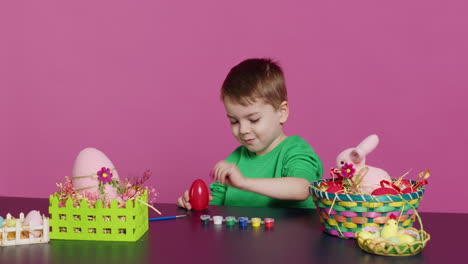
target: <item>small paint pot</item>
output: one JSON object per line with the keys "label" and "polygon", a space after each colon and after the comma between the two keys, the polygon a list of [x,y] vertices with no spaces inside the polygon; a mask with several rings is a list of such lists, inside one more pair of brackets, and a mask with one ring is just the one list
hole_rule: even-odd
{"label": "small paint pot", "polygon": [[209,224],[210,222],[210,216],[208,215],[201,215],[200,217],[202,224]]}
{"label": "small paint pot", "polygon": [[235,225],[236,220],[235,217],[231,216],[227,216],[225,219],[226,223],[227,226],[231,226]]}
{"label": "small paint pot", "polygon": [[260,227],[261,221],[261,219],[259,218],[252,218],[251,221],[252,227]]}
{"label": "small paint pot", "polygon": [[223,220],[223,217],[221,216],[213,216],[213,222],[215,225],[219,225],[222,224]]}
{"label": "small paint pot", "polygon": [[238,218],[239,224],[239,226],[242,227],[247,227],[248,225],[248,218],[246,217],[240,217]]}
{"label": "small paint pot", "polygon": [[272,218],[265,218],[264,221],[265,228],[272,228],[274,225],[274,219]]}

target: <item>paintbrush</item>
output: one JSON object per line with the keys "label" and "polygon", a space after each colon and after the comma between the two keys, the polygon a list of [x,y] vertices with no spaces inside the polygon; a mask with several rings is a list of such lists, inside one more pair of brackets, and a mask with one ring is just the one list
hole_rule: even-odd
{"label": "paintbrush", "polygon": [[174,219],[184,217],[188,215],[176,215],[174,216],[167,216],[163,217],[149,218],[149,221],[158,221],[163,220]]}

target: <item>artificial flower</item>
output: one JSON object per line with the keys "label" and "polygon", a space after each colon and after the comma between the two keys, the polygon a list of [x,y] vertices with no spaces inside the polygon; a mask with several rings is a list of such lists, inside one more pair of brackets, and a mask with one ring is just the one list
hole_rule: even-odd
{"label": "artificial flower", "polygon": [[341,168],[341,176],[348,179],[353,177],[354,174],[356,170],[355,169],[351,163],[345,163]]}
{"label": "artificial flower", "polygon": [[112,181],[112,173],[111,173],[109,168],[103,167],[102,167],[100,171],[97,172],[98,178],[98,180],[104,184]]}

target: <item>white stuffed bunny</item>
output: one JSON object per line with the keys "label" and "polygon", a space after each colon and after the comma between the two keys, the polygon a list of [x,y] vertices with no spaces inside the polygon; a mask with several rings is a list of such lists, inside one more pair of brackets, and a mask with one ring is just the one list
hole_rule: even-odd
{"label": "white stuffed bunny", "polygon": [[366,166],[365,161],[366,155],[373,151],[379,143],[379,139],[377,135],[374,134],[369,136],[362,141],[358,146],[354,148],[350,148],[345,150],[338,155],[336,163],[338,168],[341,168],[344,164],[348,163],[353,165],[357,174],[363,167],[368,167],[368,171],[364,174],[361,182],[358,189],[361,193],[366,194],[371,194],[373,190],[374,190],[380,187],[380,183],[382,180],[391,181],[391,178],[386,171],[382,170],[382,169],[369,166]]}

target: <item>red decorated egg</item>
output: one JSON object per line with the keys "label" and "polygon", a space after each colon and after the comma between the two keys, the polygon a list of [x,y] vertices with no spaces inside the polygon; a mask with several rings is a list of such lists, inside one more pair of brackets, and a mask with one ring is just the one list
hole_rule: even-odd
{"label": "red decorated egg", "polygon": [[208,188],[206,184],[203,180],[199,179],[198,179],[193,182],[189,191],[190,201],[189,201],[192,206],[193,210],[203,210],[207,207],[209,200],[209,192]]}
{"label": "red decorated egg", "polygon": [[[387,195],[385,194],[391,195],[395,195],[400,194],[400,188],[398,187],[394,184],[389,182],[389,181],[382,180],[380,183],[381,187],[374,190],[371,194],[372,195]],[[386,185],[390,187],[388,187],[384,186]]]}
{"label": "red decorated egg", "polygon": [[326,192],[333,193],[344,193],[344,188],[342,186],[332,185],[326,189]]}
{"label": "red decorated egg", "polygon": [[400,193],[396,190],[392,188],[381,187],[381,188],[376,189],[370,194],[375,195],[385,195],[387,194],[392,195],[396,195]]}
{"label": "red decorated egg", "polygon": [[326,181],[328,182],[323,182],[319,187],[320,190],[323,191],[331,193],[343,193],[344,191],[344,189],[341,181]]}

